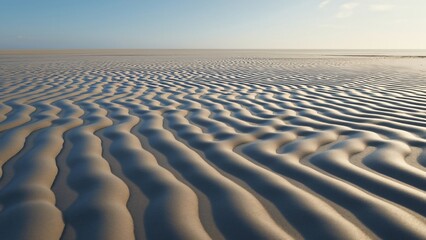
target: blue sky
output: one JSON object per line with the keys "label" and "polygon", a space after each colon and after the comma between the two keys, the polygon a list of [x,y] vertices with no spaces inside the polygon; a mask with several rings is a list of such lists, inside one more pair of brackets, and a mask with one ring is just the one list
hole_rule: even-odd
{"label": "blue sky", "polygon": [[105,0],[101,1],[81,0],[0,0],[0,49],[24,49],[47,48],[59,49],[82,48],[231,48],[280,49],[337,49],[341,48],[370,49],[426,49],[426,0],[203,0]]}

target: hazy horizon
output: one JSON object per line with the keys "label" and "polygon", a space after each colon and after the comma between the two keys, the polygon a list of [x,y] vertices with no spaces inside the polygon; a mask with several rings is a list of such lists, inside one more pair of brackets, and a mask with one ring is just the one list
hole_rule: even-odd
{"label": "hazy horizon", "polygon": [[271,0],[264,1],[246,0],[229,1],[221,0],[209,2],[191,0],[173,1],[168,0],[150,1],[127,0],[121,1],[106,0],[99,4],[79,0],[71,2],[14,0],[1,0],[2,6],[0,10],[0,49],[217,49],[302,50],[344,50],[348,49],[365,50],[393,49],[391,50],[426,49],[426,31],[421,31],[420,26],[426,26],[426,1],[418,0],[315,0],[297,1]]}

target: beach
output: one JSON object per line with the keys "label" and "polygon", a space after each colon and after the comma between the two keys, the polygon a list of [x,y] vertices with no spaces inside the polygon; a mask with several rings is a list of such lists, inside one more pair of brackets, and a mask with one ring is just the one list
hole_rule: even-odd
{"label": "beach", "polygon": [[386,53],[373,55],[333,52],[217,51],[99,51],[4,52],[0,57],[0,239],[339,239],[426,239],[426,57]]}

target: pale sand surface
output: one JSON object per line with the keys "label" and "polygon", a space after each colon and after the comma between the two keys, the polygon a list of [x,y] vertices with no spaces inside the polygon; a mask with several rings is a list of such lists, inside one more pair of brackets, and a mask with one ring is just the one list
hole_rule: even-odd
{"label": "pale sand surface", "polygon": [[182,52],[152,51],[139,54],[97,51],[93,52],[20,53],[2,52],[0,59],[0,239],[229,239],[426,239],[426,59],[414,57],[359,57],[289,53],[259,52]]}

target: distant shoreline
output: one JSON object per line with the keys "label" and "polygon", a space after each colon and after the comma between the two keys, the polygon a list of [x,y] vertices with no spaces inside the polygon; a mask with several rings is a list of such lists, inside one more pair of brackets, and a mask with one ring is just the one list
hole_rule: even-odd
{"label": "distant shoreline", "polygon": [[199,55],[203,54],[214,55],[222,54],[229,55],[239,54],[248,55],[255,54],[253,55],[266,54],[289,56],[306,55],[328,57],[381,57],[426,58],[426,49],[420,49],[382,50],[342,49],[326,49],[322,50],[314,49],[275,49],[277,50],[269,49],[27,49],[18,49],[10,50],[0,49],[0,55],[83,55],[118,56],[158,56],[181,55]]}

